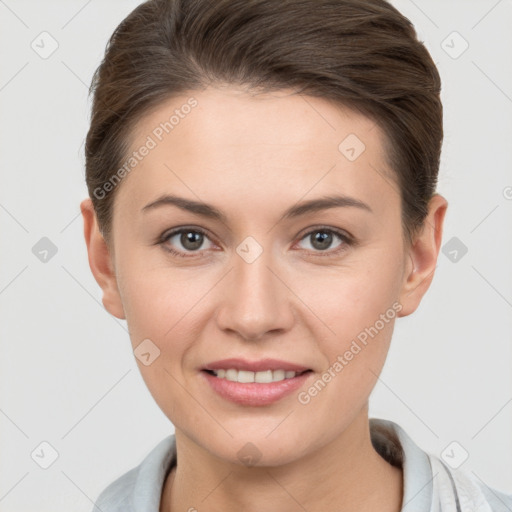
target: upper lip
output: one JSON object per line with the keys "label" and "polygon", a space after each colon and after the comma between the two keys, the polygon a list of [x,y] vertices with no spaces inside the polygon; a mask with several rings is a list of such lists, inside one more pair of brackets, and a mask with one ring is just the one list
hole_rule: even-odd
{"label": "upper lip", "polygon": [[205,370],[232,369],[250,371],[256,372],[268,370],[277,370],[294,371],[297,373],[309,370],[307,367],[297,364],[280,360],[267,358],[256,361],[250,361],[239,358],[231,358],[220,360],[207,364],[203,369]]}

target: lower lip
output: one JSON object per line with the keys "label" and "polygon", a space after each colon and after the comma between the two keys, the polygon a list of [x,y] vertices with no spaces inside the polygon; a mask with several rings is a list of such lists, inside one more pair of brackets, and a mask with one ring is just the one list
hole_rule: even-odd
{"label": "lower lip", "polygon": [[299,389],[310,376],[313,372],[310,371],[294,377],[277,382],[267,383],[242,383],[230,381],[224,378],[219,378],[205,371],[201,372],[213,389],[221,396],[226,399],[241,405],[252,406],[264,406],[275,402]]}

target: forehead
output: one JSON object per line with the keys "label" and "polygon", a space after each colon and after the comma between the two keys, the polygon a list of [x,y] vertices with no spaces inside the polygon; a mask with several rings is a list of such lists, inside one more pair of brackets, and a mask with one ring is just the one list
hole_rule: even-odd
{"label": "forehead", "polygon": [[141,119],[134,128],[130,152],[139,152],[137,162],[123,180],[119,202],[128,200],[141,207],[158,193],[180,190],[190,198],[208,198],[213,201],[235,196],[245,200],[261,196],[267,201],[275,195],[295,202],[310,190],[318,195],[335,191],[358,196],[366,202],[385,201],[387,195],[396,194],[391,171],[387,166],[380,128],[371,120],[356,112],[323,99],[300,95],[287,91],[254,95],[237,88],[226,86],[207,89],[177,96],[161,104]]}

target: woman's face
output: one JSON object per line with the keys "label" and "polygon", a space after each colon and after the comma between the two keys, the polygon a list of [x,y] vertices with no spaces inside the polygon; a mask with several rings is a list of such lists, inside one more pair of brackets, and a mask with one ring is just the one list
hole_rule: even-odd
{"label": "woman's face", "polygon": [[[153,397],[181,434],[198,448],[227,461],[272,465],[284,464],[311,453],[342,437],[356,421],[365,415],[368,398],[385,361],[396,317],[413,312],[431,280],[414,274],[434,267],[432,245],[417,254],[403,245],[399,193],[385,162],[380,129],[364,116],[340,109],[325,100],[283,92],[253,96],[234,88],[211,88],[174,98],[152,112],[137,125],[131,149],[136,152],[120,185],[114,206],[112,259],[115,287],[104,287],[104,304],[115,316],[126,318],[140,371]],[[231,379],[289,379],[275,383],[236,383],[206,371],[244,368],[239,362],[214,363],[233,358],[251,363],[273,358],[278,363],[262,362],[258,373],[228,372]],[[310,370],[299,376],[278,371],[288,366]],[[167,195],[176,199],[156,203]]]}

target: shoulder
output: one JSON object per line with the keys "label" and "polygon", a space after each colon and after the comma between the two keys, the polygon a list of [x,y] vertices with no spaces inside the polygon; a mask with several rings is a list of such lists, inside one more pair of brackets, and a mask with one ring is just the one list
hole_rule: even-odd
{"label": "shoulder", "polygon": [[100,510],[104,512],[158,512],[161,493],[167,472],[176,461],[175,436],[171,435],[159,442],[143,460],[139,465],[131,469],[109,484],[100,494],[94,504],[93,512]]}
{"label": "shoulder", "polygon": [[428,455],[430,460],[434,477],[437,479],[436,492],[439,503],[443,506],[453,506],[454,510],[477,512],[512,512],[512,494],[508,494],[493,488],[489,486],[481,480],[475,475],[463,469],[452,469],[440,459],[432,455]]}
{"label": "shoulder", "polygon": [[505,493],[488,486],[473,473],[468,472],[462,468],[453,469],[441,459],[421,449],[399,425],[389,420],[370,418],[370,425],[372,441],[377,451],[389,462],[394,465],[402,468],[404,477],[404,495],[402,512],[410,512],[512,512],[512,494]]}
{"label": "shoulder", "polygon": [[124,474],[108,485],[100,494],[95,502],[94,511],[100,510],[103,512],[112,512],[131,511],[132,509],[129,503],[135,482],[139,472],[140,466],[137,466]]}

